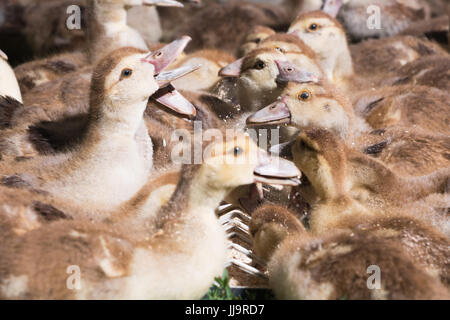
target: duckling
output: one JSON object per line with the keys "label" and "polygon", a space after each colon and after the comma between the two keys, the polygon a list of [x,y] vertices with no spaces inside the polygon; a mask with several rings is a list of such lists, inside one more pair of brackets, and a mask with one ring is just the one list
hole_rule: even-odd
{"label": "duckling", "polygon": [[204,50],[199,50],[187,55],[186,56],[170,66],[168,70],[182,66],[195,66],[200,65],[199,69],[186,76],[172,82],[173,85],[178,89],[192,91],[211,91],[218,83],[221,79],[218,71],[235,60],[234,56],[231,55],[226,52],[213,49],[206,49]]}
{"label": "duckling", "polygon": [[265,261],[269,261],[274,252],[282,241],[287,237],[294,234],[299,235],[308,234],[302,223],[295,217],[295,215],[286,208],[278,205],[270,204],[264,204],[253,212],[249,227],[253,240],[253,251],[257,256]]}
{"label": "duckling", "polygon": [[[85,46],[78,45],[74,52],[57,54],[58,55],[36,60],[19,65],[15,70],[17,74],[22,91],[24,93],[39,85],[56,79],[68,73],[74,72],[87,65],[94,65],[106,54],[121,47],[132,46],[144,50],[148,50],[145,40],[137,30],[127,25],[127,12],[124,6],[147,6],[165,4],[168,0],[155,1],[149,0],[141,0],[137,1],[127,0],[95,0],[90,2],[86,10],[89,16],[87,20],[87,32]],[[62,4],[59,4],[57,9],[65,11],[67,7],[58,7]],[[40,10],[34,7],[32,12],[40,12],[45,9]],[[83,51],[79,49],[85,47]],[[38,7],[43,4],[37,4]],[[146,24],[148,27],[149,20]]]}
{"label": "duckling", "polygon": [[288,19],[283,9],[275,5],[259,3],[250,3],[242,1],[228,1],[225,4],[213,3],[206,6],[198,8],[194,14],[188,18],[184,24],[180,24],[177,34],[185,34],[190,35],[193,39],[191,49],[195,50],[212,48],[229,52],[231,54],[237,54],[240,45],[243,41],[246,35],[242,30],[248,30],[257,25],[264,25],[275,29],[279,26],[287,23]]}
{"label": "duckling", "polygon": [[[343,5],[339,12],[338,19],[342,22],[352,39],[358,41],[363,39],[372,37],[381,38],[393,36],[398,34],[415,22],[426,20],[430,20],[430,8],[427,1],[421,0],[408,1],[400,0],[381,1],[379,0],[374,1],[364,0],[352,0]],[[382,15],[381,24],[381,28],[375,28],[371,29],[367,28],[367,19],[368,15],[366,13],[367,9],[370,5],[374,5],[379,8]]]}
{"label": "duckling", "polygon": [[[57,156],[38,158],[21,166],[10,168],[10,162],[2,172],[31,172],[24,179],[48,192],[56,194],[74,203],[89,205],[92,209],[99,208],[106,210],[117,206],[131,198],[146,182],[152,167],[152,144],[143,117],[149,97],[158,90],[158,84],[153,75],[161,70],[162,65],[154,60],[152,54],[144,53],[140,50],[128,47],[117,50],[103,59],[95,68],[92,78],[90,92],[90,106],[86,130],[82,136],[80,144],[70,152]],[[42,165],[47,162],[53,169]],[[191,114],[196,114],[192,106]]]}
{"label": "duckling", "polygon": [[[372,40],[365,41],[349,47],[346,38],[345,30],[338,21],[322,11],[315,11],[302,14],[292,23],[289,29],[289,33],[295,34],[314,50],[319,57],[319,61],[329,80],[350,94],[359,89],[372,87],[382,80],[385,73],[396,69],[407,63],[415,60],[421,56],[436,53],[446,55],[445,51],[436,44],[418,38],[407,36],[399,36],[386,39]],[[331,45],[335,50],[327,50]]]}
{"label": "duckling", "polygon": [[391,74],[393,75],[388,75],[381,85],[385,86],[410,84],[411,85],[430,86],[448,92],[450,88],[450,77],[449,73],[450,65],[450,56],[434,55],[428,55],[420,58],[412,62],[406,64]]}
{"label": "duckling", "polygon": [[381,160],[390,168],[400,175],[405,176],[420,176],[429,174],[441,168],[448,167],[449,159],[445,156],[449,141],[447,135],[435,133],[431,134],[419,128],[404,127],[398,126],[374,130],[360,117],[356,115],[349,99],[337,89],[323,80],[316,82],[295,65],[288,62],[276,61],[279,68],[278,80],[287,84],[279,99],[247,118],[247,124],[253,126],[281,124],[285,123],[298,129],[303,130],[312,127],[318,127],[325,128],[335,133],[345,140],[346,144],[377,158]]}
{"label": "duckling", "polygon": [[[436,277],[429,274],[424,270],[405,252],[404,247],[397,242],[378,235],[356,230],[345,230],[318,238],[298,237],[287,238],[273,256],[268,265],[271,286],[274,290],[277,297],[281,299],[407,299],[446,299],[450,297],[448,289]],[[381,273],[380,286],[371,289],[368,285],[370,278],[373,273],[371,266],[376,266]]]}
{"label": "duckling", "polygon": [[[2,154],[10,154],[32,156],[41,151],[41,140],[47,141],[51,136],[62,137],[59,141],[64,142],[63,147],[68,147],[71,142],[77,142],[85,128],[88,121],[87,113],[89,108],[89,95],[91,68],[87,67],[78,73],[70,74],[59,79],[40,86],[34,89],[26,95],[25,104],[30,106],[19,108],[2,121],[8,122],[7,127],[12,129],[2,132]],[[155,65],[159,65],[156,72],[160,72],[180,54],[191,39],[187,37],[183,37],[174,41],[170,44],[152,53],[151,58]],[[174,90],[160,89],[164,91],[159,93],[157,98],[151,100],[159,101],[169,109],[173,108],[176,114],[183,114],[183,108],[187,107],[189,114],[193,110],[193,106]],[[167,86],[168,80],[176,79],[195,69],[185,67],[159,74],[157,78],[162,86]],[[56,121],[62,121],[62,126],[52,127],[59,130],[55,133],[49,132],[39,125],[43,122],[50,124]],[[74,118],[78,119],[68,127],[65,118]],[[37,132],[38,136],[32,136]],[[55,93],[56,97],[50,94]],[[37,125],[38,132],[35,131]]]}
{"label": "duckling", "polygon": [[270,28],[265,26],[258,25],[251,28],[248,32],[246,37],[240,47],[239,50],[238,56],[241,57],[245,56],[258,47],[259,43],[268,37],[275,34],[274,30]]}
{"label": "duckling", "polygon": [[[81,221],[59,221],[15,237],[2,233],[6,238],[4,244],[0,249],[2,256],[0,278],[3,284],[0,294],[3,298],[54,299],[197,299],[202,297],[214,281],[214,277],[222,273],[227,257],[227,238],[224,230],[215,214],[215,209],[227,192],[240,185],[251,183],[264,177],[268,172],[267,180],[277,176],[278,168],[267,163],[268,156],[255,145],[248,136],[238,134],[234,140],[226,143],[220,141],[207,145],[204,162],[199,165],[184,165],[179,183],[169,202],[158,211],[156,216],[133,228],[126,224],[94,224]],[[82,270],[80,290],[71,290],[67,286],[67,267],[76,265]],[[23,284],[20,290],[12,290],[11,284],[18,276]],[[47,269],[44,273],[33,267],[38,258],[40,267]],[[223,162],[228,157],[232,162]]]}
{"label": "duckling", "polygon": [[[312,128],[301,133],[291,149],[295,163],[310,182],[310,186],[305,186],[306,191],[302,195],[317,213],[310,215],[310,228],[313,233],[319,234],[340,225],[346,217],[351,217],[365,213],[369,217],[381,211],[391,208],[403,208],[407,206],[410,212],[415,212],[414,204],[419,203],[431,195],[446,192],[449,174],[449,168],[445,168],[426,176],[414,177],[403,177],[398,175],[381,162],[345,145],[343,141],[334,133],[324,129]],[[435,224],[438,219],[443,224],[440,214],[431,207],[425,215],[425,208],[421,205],[419,214]],[[332,214],[337,207],[343,207],[339,215]]]}
{"label": "duckling", "polygon": [[[253,251],[268,261],[269,281],[278,298],[299,299],[335,299],[346,294],[340,290],[347,291],[348,281],[357,288],[354,298],[364,299],[385,298],[393,299],[400,294],[417,294],[406,288],[392,288],[386,292],[364,292],[368,288],[355,284],[351,278],[357,273],[364,274],[369,265],[374,264],[380,267],[380,263],[385,263],[386,255],[374,254],[380,249],[384,249],[383,253],[394,252],[392,256],[388,255],[387,260],[395,259],[398,263],[387,270],[381,269],[382,273],[388,272],[395,277],[388,279],[395,282],[403,279],[397,279],[399,270],[411,265],[415,267],[406,279],[415,286],[421,286],[415,275],[420,275],[420,279],[428,279],[433,284],[421,293],[427,295],[437,288],[448,295],[446,288],[449,284],[448,251],[448,239],[429,225],[417,219],[401,213],[384,213],[372,219],[363,214],[364,219],[357,215],[350,219],[341,218],[345,221],[338,230],[330,230],[319,235],[310,235],[292,212],[282,207],[272,205],[255,212],[250,223],[253,239]],[[374,247],[366,248],[369,256],[375,255],[376,260],[367,261],[367,267],[360,266],[361,270],[349,269],[348,264],[352,258],[359,263],[364,254],[353,245],[360,242],[365,243],[370,240],[375,243],[375,251],[371,251]],[[310,278],[298,277],[300,273],[308,273],[314,270],[320,274],[329,272],[345,282],[324,281],[317,276],[313,283]],[[336,276],[337,268],[320,269],[331,259],[333,265],[337,264],[346,270],[344,278]],[[338,215],[340,211],[346,212],[345,203],[342,207],[336,208],[332,214]],[[299,265],[298,258],[305,262]],[[311,214],[317,214],[317,208]],[[308,286],[304,281],[310,281]],[[376,296],[377,293],[385,295]],[[297,266],[292,270],[292,265]]]}
{"label": "duckling", "polygon": [[275,100],[282,92],[284,85],[277,82],[277,78],[279,71],[275,60],[283,61],[288,60],[292,62],[296,65],[303,65],[305,72],[311,73],[311,77],[319,78],[323,76],[323,72],[319,65],[316,64],[314,55],[309,55],[309,51],[301,52],[289,52],[283,53],[276,49],[265,48],[255,50],[245,57],[222,69],[221,76],[238,76],[237,87],[239,104],[244,112],[248,112],[255,111]]}
{"label": "duckling", "polygon": [[1,82],[0,89],[0,96],[7,96],[12,98],[22,103],[22,97],[21,93],[15,74],[13,70],[7,62],[8,56],[4,52],[0,50],[0,84]]}
{"label": "duckling", "polygon": [[354,98],[354,103],[355,112],[366,120],[369,125],[375,129],[380,129],[394,125],[417,127],[433,132],[445,134],[449,135],[450,111],[450,106],[448,103],[450,97],[448,93],[432,87],[415,85],[398,85],[400,86],[384,87],[379,89],[363,91],[357,94]]}

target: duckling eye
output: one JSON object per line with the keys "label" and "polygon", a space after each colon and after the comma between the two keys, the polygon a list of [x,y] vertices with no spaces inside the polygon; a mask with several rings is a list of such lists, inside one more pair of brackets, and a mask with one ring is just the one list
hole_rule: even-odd
{"label": "duckling eye", "polygon": [[275,49],[280,52],[283,53],[284,53],[284,50],[282,48],[278,47],[275,48]]}
{"label": "duckling eye", "polygon": [[311,94],[307,91],[306,90],[302,91],[298,96],[298,99],[301,100],[305,101],[309,99],[311,96]]}
{"label": "duckling eye", "polygon": [[254,67],[255,69],[260,70],[265,68],[265,63],[263,61],[259,60],[255,63]]}
{"label": "duckling eye", "polygon": [[309,25],[308,29],[311,31],[315,31],[320,27],[315,23],[313,23]]}
{"label": "duckling eye", "polygon": [[121,75],[121,79],[123,78],[127,78],[131,76],[133,72],[131,69],[127,68],[126,68],[122,70]]}
{"label": "duckling eye", "polygon": [[257,38],[253,40],[255,41],[254,42],[257,44],[259,44],[261,42],[261,38]]}
{"label": "duckling eye", "polygon": [[240,147],[236,147],[234,148],[233,149],[233,153],[235,157],[236,157],[242,154],[243,152],[243,151]]}

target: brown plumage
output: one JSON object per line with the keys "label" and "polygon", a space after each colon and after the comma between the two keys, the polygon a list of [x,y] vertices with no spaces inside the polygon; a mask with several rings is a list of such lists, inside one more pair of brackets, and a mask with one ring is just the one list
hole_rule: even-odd
{"label": "brown plumage", "polygon": [[180,27],[178,34],[189,34],[194,39],[189,49],[194,50],[209,48],[213,48],[226,51],[232,54],[237,53],[239,45],[244,41],[245,34],[241,30],[247,30],[256,25],[262,25],[277,28],[277,26],[287,23],[287,19],[283,11],[277,7],[265,4],[252,4],[241,1],[235,1],[222,4],[212,4],[198,10],[183,24]]}
{"label": "brown plumage", "polygon": [[445,134],[449,134],[450,122],[450,97],[448,93],[435,88],[424,86],[419,86],[401,85],[399,86],[385,87],[375,90],[369,90],[358,93],[353,99],[356,113],[365,119],[369,125],[375,129],[383,128],[394,125],[409,126],[419,127],[425,130]]}

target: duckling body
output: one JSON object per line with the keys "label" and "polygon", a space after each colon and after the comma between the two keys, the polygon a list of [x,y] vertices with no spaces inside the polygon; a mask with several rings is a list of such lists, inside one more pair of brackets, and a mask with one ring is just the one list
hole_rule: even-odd
{"label": "duckling body", "polygon": [[[432,42],[409,36],[402,36],[376,40],[370,40],[348,47],[345,30],[339,22],[326,13],[318,11],[301,14],[291,25],[288,32],[295,34],[315,51],[324,70],[329,80],[350,94],[356,90],[372,87],[382,80],[386,72],[394,70],[409,62],[413,61],[424,55],[437,53],[446,55],[444,50]],[[327,49],[331,45],[336,49],[331,52]]]}
{"label": "duckling body", "polygon": [[[299,237],[294,237],[285,240],[276,252],[269,264],[270,282],[278,298],[285,299],[408,299],[448,299],[449,295],[448,289],[437,279],[416,265],[414,260],[405,252],[400,244],[394,241],[390,241],[381,236],[352,230],[337,233],[317,239],[307,239]],[[370,267],[374,265],[381,270],[381,279],[380,286],[370,289],[368,284],[373,271]]]}
{"label": "duckling body", "polygon": [[[25,166],[34,166],[32,183],[39,185],[39,188],[58,195],[79,204],[91,204],[92,208],[111,209],[132,197],[145,183],[152,167],[152,144],[143,117],[149,96],[159,88],[153,77],[155,65],[147,62],[151,57],[134,48],[123,48],[114,52],[99,63],[94,71],[90,91],[90,103],[87,127],[79,145],[70,152],[57,156],[33,160],[34,164],[25,164]],[[53,164],[53,169],[43,168],[42,163]],[[14,170],[18,168],[5,168],[4,172]],[[131,89],[127,85],[136,86]],[[143,81],[139,86],[137,81]],[[106,187],[106,192],[101,186]]]}
{"label": "duckling body", "polygon": [[[125,299],[185,299],[202,297],[209,288],[215,277],[221,273],[225,265],[227,249],[227,239],[223,228],[215,215],[214,210],[226,193],[240,184],[246,184],[254,181],[254,175],[259,165],[268,166],[258,155],[258,149],[247,136],[240,135],[230,144],[220,142],[210,145],[217,152],[202,165],[189,165],[185,166],[176,190],[167,204],[160,209],[156,215],[138,228],[130,229],[121,224],[116,225],[88,224],[82,221],[66,222],[56,222],[39,229],[28,232],[20,237],[8,237],[6,246],[2,246],[2,281],[8,283],[18,280],[26,283],[19,290],[12,290],[11,286],[3,286],[1,294],[3,298],[54,299],[104,299],[108,298]],[[66,283],[67,274],[65,272],[70,265],[78,265],[83,273],[80,290],[68,290]],[[228,166],[214,157],[225,156],[246,157],[247,161]],[[43,257],[46,262],[52,261],[52,265],[39,264],[48,271],[44,275],[30,266]],[[230,170],[241,173],[230,178]],[[19,272],[20,280],[15,276]]]}
{"label": "duckling body", "polygon": [[418,127],[431,132],[436,132],[444,134],[449,134],[450,115],[449,95],[445,92],[435,88],[423,86],[415,86],[403,85],[401,86],[386,87],[375,90],[371,90],[359,93],[355,98],[354,103],[356,113],[363,117],[371,127],[377,129],[395,125]]}

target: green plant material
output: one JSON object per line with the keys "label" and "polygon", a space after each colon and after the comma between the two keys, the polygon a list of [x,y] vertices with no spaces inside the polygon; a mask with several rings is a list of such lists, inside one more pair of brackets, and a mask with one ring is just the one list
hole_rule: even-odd
{"label": "green plant material", "polygon": [[216,284],[212,287],[206,295],[204,299],[207,300],[241,300],[241,298],[237,296],[234,295],[229,285],[229,278],[228,271],[225,269],[223,273],[221,278],[216,276],[215,280]]}

